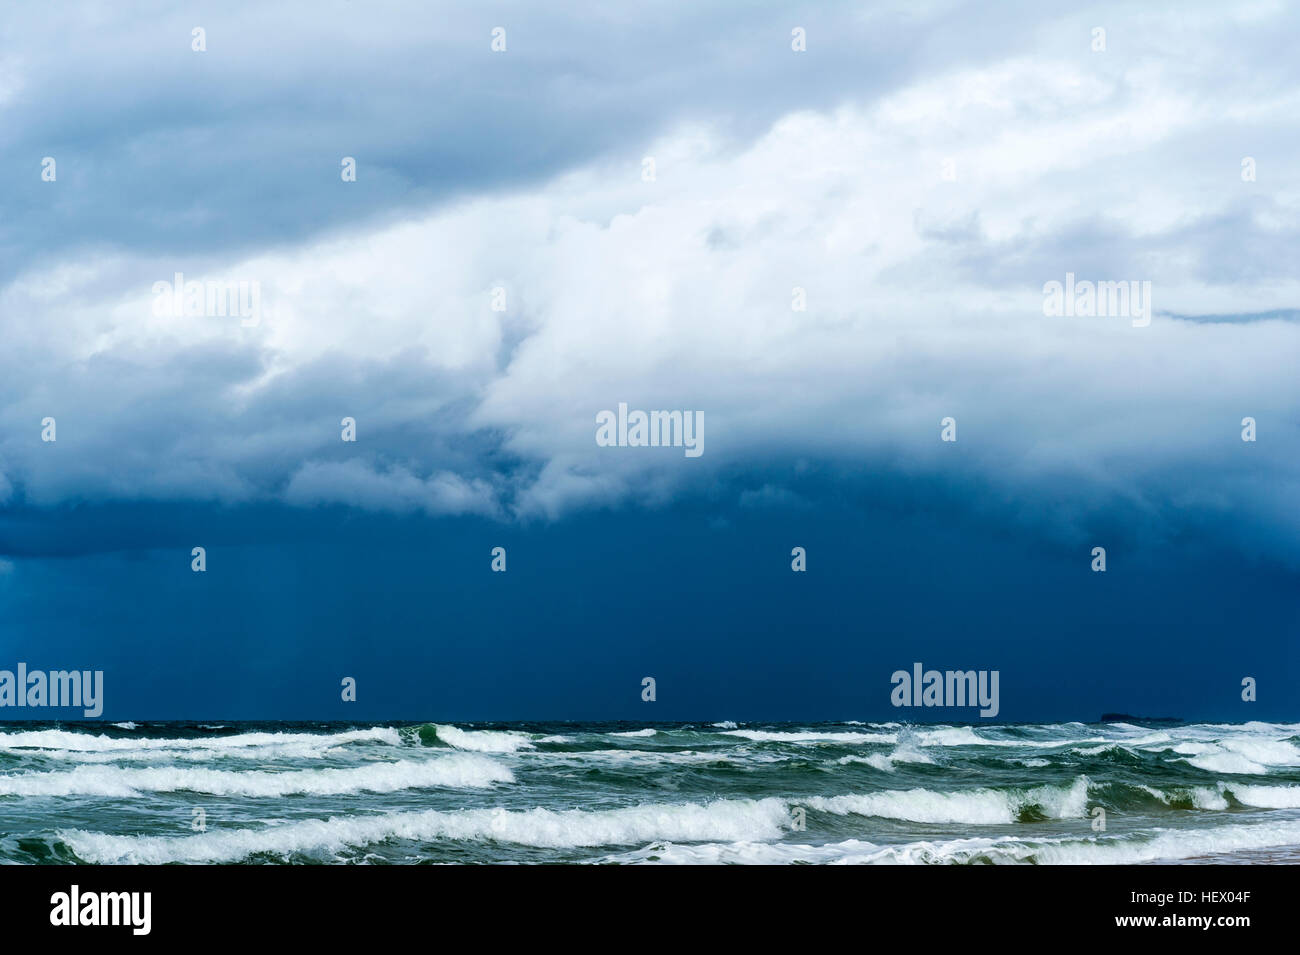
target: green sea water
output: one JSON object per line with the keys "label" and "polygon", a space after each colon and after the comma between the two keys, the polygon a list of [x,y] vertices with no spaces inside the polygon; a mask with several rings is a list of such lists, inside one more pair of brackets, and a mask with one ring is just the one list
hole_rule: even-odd
{"label": "green sea water", "polygon": [[1171,724],[911,725],[895,723],[721,724],[550,723],[510,724],[133,723],[0,725],[0,860],[11,863],[376,863],[973,863],[1094,864],[1284,858],[1300,843],[1300,724]]}

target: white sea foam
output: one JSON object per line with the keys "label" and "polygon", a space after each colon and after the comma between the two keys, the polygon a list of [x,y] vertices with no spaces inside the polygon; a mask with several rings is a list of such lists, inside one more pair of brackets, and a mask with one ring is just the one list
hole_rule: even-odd
{"label": "white sea foam", "polygon": [[1128,864],[1199,857],[1229,852],[1300,844],[1300,822],[1272,823],[1220,826],[1202,829],[1158,829],[1150,833],[1108,839],[1102,838],[1051,843],[1038,847],[1008,847],[1002,850],[1008,856],[1026,859],[1032,854],[1036,862],[1050,864]]}
{"label": "white sea foam", "polygon": [[1267,768],[1263,765],[1237,753],[1217,752],[1182,760],[1198,768],[1215,773],[1257,775],[1267,774]]}
{"label": "white sea foam", "polygon": [[1196,755],[1219,752],[1219,748],[1214,743],[1189,741],[1180,743],[1172,747],[1172,751],[1181,755]]}
{"label": "white sea foam", "polygon": [[638,844],[656,841],[761,841],[778,839],[789,818],[785,802],[771,798],[761,800],[720,800],[709,803],[654,804],[607,810],[552,810],[539,808],[522,811],[478,809],[452,812],[430,811],[298,821],[259,829],[214,829],[192,836],[123,836],[74,829],[58,831],[57,836],[85,861],[103,863],[233,862],[261,852],[284,857],[294,853],[333,854],[393,838],[423,842],[439,840],[489,840],[556,849]]}
{"label": "white sea foam", "polygon": [[143,739],[138,737],[120,738],[59,730],[0,732],[0,751],[47,750],[58,752],[98,752],[155,749],[182,750],[226,750],[260,746],[298,744],[320,747],[334,746],[357,742],[373,742],[397,745],[402,741],[396,729],[383,727],[324,734],[253,732],[217,737]]}
{"label": "white sea foam", "polygon": [[564,752],[529,752],[520,754],[531,762],[540,763],[550,766],[559,765],[582,765],[594,763],[621,764],[652,764],[656,763],[699,764],[718,762],[742,762],[750,764],[789,761],[787,757],[748,754],[744,756],[735,753],[682,750],[672,751],[626,749],[587,750]]}
{"label": "white sea foam", "polygon": [[918,737],[920,744],[926,746],[956,746],[979,745],[994,745],[993,741],[986,740],[969,727],[954,727],[920,731]]}
{"label": "white sea foam", "polygon": [[1221,792],[1205,787],[1193,787],[1190,792],[1193,804],[1197,809],[1208,810],[1225,810],[1230,807]]}
{"label": "white sea foam", "polygon": [[1231,784],[1221,784],[1220,788],[1244,805],[1256,808],[1275,809],[1289,809],[1300,808],[1300,786],[1276,785],[1278,786]]}
{"label": "white sea foam", "polygon": [[265,797],[306,794],[333,795],[365,791],[380,793],[428,787],[479,788],[515,781],[510,770],[486,757],[472,754],[453,754],[446,757],[421,761],[372,762],[356,767],[271,772],[253,771],[230,771],[186,767],[130,768],[82,765],[70,771],[24,773],[0,776],[0,796],[97,796],[127,798],[146,792],[190,791],[218,795]]}
{"label": "white sea foam", "polygon": [[136,763],[155,765],[177,762],[190,763],[204,763],[216,761],[240,761],[261,764],[285,760],[320,760],[347,753],[346,745],[334,745],[327,742],[300,742],[221,748],[188,748],[180,749],[161,747],[116,749],[92,751],[66,750],[16,750],[12,752],[24,755],[37,755],[44,759],[76,763],[101,764],[107,763],[122,764]]}
{"label": "white sea foam", "polygon": [[607,856],[598,861],[625,864],[712,865],[722,864],[777,865],[797,863],[811,863],[830,864],[867,861],[888,851],[871,843],[857,840],[848,840],[840,843],[817,845],[794,843],[746,842],[687,844],[661,842],[639,849]]}
{"label": "white sea foam", "polygon": [[438,740],[457,749],[489,753],[512,753],[522,749],[533,748],[534,744],[528,734],[515,731],[486,731],[464,730],[451,725],[435,724]]}
{"label": "white sea foam", "polygon": [[1272,766],[1293,766],[1300,765],[1300,750],[1293,743],[1283,740],[1228,738],[1219,743],[1225,750],[1239,754],[1253,761]]}
{"label": "white sea foam", "polygon": [[851,755],[842,757],[836,761],[839,765],[862,764],[871,766],[882,771],[891,772],[895,771],[893,760],[887,754],[872,754],[865,757]]}
{"label": "white sea foam", "polygon": [[1264,775],[1273,767],[1291,767],[1300,765],[1300,748],[1286,740],[1261,738],[1257,735],[1249,737],[1231,737],[1212,742],[1184,742],[1173,747],[1173,751],[1190,758],[1183,761],[1209,772],[1231,774]]}
{"label": "white sea foam", "polygon": [[1025,808],[1036,805],[1046,816],[1057,818],[1074,818],[1085,816],[1088,787],[1087,777],[1079,776],[1070,787],[1042,786],[1021,790],[974,789],[962,791],[938,792],[925,789],[889,790],[871,793],[809,798],[799,803],[814,809],[842,815],[860,815],[927,823],[951,823],[977,825],[994,825],[1014,822]]}
{"label": "white sea foam", "polygon": [[595,860],[606,862],[675,864],[787,864],[800,862],[819,864],[947,864],[976,862],[1058,864],[1127,864],[1179,860],[1250,850],[1300,845],[1300,821],[1275,824],[1256,824],[1182,830],[1163,829],[1123,836],[1035,840],[976,838],[914,842],[886,847],[855,839],[826,844],[740,842],[685,845],[661,843]]}
{"label": "white sea foam", "polygon": [[839,765],[864,764],[886,772],[895,772],[898,763],[934,764],[935,760],[927,754],[917,749],[908,741],[896,747],[890,754],[875,753],[865,756],[850,755],[842,757],[836,761]]}
{"label": "white sea foam", "polygon": [[1271,735],[1291,736],[1300,733],[1300,723],[1270,723],[1255,721],[1250,721],[1242,724],[1225,724],[1221,723],[1205,724],[1190,724],[1186,729],[1226,730],[1236,733],[1253,733]]}
{"label": "white sea foam", "polygon": [[1107,743],[1106,739],[1101,737],[1045,740],[1013,739],[998,739],[982,736],[970,727],[946,727],[937,729],[918,731],[918,738],[921,746],[958,747],[969,746],[1015,748],[1055,748],[1086,743]]}
{"label": "white sea foam", "polygon": [[1230,807],[1219,789],[1214,789],[1206,787],[1192,787],[1188,789],[1178,789],[1171,791],[1164,791],[1145,785],[1139,787],[1161,801],[1171,806],[1177,801],[1181,802],[1185,800],[1190,801],[1195,808],[1206,810],[1224,810]]}
{"label": "white sea foam", "polygon": [[728,730],[719,735],[728,735],[760,742],[809,743],[832,743],[845,744],[868,743],[897,743],[897,734],[850,732],[779,731],[743,730]]}
{"label": "white sea foam", "polygon": [[[726,720],[708,737],[658,730],[659,740],[642,745],[653,729],[608,734],[577,728],[570,737],[437,725],[440,747],[421,746],[418,729],[359,729],[346,732],[252,732],[187,739],[60,730],[0,731],[7,775],[0,775],[0,803],[21,810],[20,798],[79,796],[140,801],[145,821],[108,834],[69,829],[62,835],[86,861],[237,861],[259,852],[325,859],[371,853],[427,859],[430,843],[456,841],[502,844],[477,851],[493,858],[517,858],[505,845],[581,850],[588,861],[894,863],[933,862],[1140,862],[1300,844],[1300,835],[1287,830],[1300,810],[1300,785],[1292,785],[1300,751],[1285,725],[1145,727],[1061,725],[1028,727],[866,724],[776,726],[759,731]],[[595,806],[570,792],[572,809],[493,810],[497,792],[483,799],[459,792],[449,806],[422,795],[416,805],[440,805],[440,811],[411,812],[413,797],[297,800],[283,822],[273,798],[495,787],[556,770],[549,779],[584,779],[573,767],[613,766],[623,777],[675,789],[719,761],[746,765],[790,762],[818,764],[821,774],[792,776],[785,793],[801,791],[800,779],[836,783],[842,795],[628,806],[611,791]],[[976,779],[993,758],[1003,767],[1048,767],[1068,750],[1087,756],[1117,750],[1167,754],[1159,788],[1142,787],[1165,806],[1147,802],[1112,833],[1090,834],[1086,813],[1108,785],[1129,788],[1105,772],[1045,786],[1038,772],[1014,772],[1020,782],[962,790],[956,779]],[[257,798],[266,826],[229,820],[199,834],[152,835],[151,813],[176,799],[147,799],[149,793],[187,792]],[[938,838],[890,846],[859,840],[810,846],[783,840],[812,837],[827,820],[810,817],[816,811],[846,816],[834,826],[878,838],[880,819],[898,820],[886,831]],[[45,802],[52,814],[38,834],[45,839],[81,806],[71,802]],[[891,789],[910,763],[921,767],[927,788]],[[1016,824],[1032,805],[1049,818],[1081,820],[1079,825]],[[1016,837],[952,839],[994,826],[1011,824]],[[785,834],[794,807],[809,809],[809,831]],[[544,741],[608,747],[574,753],[536,745]],[[938,761],[954,769],[951,785],[946,774],[923,768]],[[870,766],[890,776],[841,770],[850,765]],[[681,738],[697,749],[655,746]],[[673,773],[673,766],[699,766],[699,773]],[[554,807],[548,790],[533,803]],[[409,850],[401,844],[408,839],[426,845]],[[827,757],[823,744],[844,746]],[[1225,814],[1230,805],[1252,810]],[[508,799],[527,798],[517,787]]]}

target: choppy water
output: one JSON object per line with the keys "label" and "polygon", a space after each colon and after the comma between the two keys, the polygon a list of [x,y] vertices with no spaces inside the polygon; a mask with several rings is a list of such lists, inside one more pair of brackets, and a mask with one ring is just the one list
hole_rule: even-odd
{"label": "choppy water", "polygon": [[[0,861],[24,863],[336,863],[538,862],[711,863],[1122,863],[1289,856],[1300,839],[1300,724],[1090,724],[909,726],[895,723],[650,725],[604,724],[190,724],[42,725],[29,723],[0,726]],[[1105,811],[1105,831],[1095,831],[1097,806]]]}

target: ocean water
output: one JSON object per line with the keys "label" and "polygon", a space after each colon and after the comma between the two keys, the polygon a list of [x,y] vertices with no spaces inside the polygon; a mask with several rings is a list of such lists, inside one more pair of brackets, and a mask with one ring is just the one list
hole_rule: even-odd
{"label": "ocean water", "polygon": [[0,726],[0,860],[9,863],[750,863],[995,863],[1058,864],[1294,860],[1300,832],[1300,724],[1175,724],[909,725],[896,723],[724,724],[351,724],[287,723],[8,724]]}

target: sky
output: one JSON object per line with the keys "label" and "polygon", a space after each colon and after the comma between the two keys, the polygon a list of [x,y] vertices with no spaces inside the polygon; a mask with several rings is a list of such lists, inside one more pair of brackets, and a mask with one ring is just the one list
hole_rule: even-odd
{"label": "sky", "polygon": [[[439,4],[327,0],[321,3],[11,5],[0,28],[0,666],[105,671],[104,719],[970,720],[974,710],[893,708],[890,674],[913,667],[1000,671],[1000,720],[1095,720],[1103,712],[1225,720],[1300,720],[1300,60],[1293,55],[1300,11],[1281,2],[1047,5],[1041,3]],[[695,413],[704,452],[598,443],[596,415],[620,407]],[[1146,314],[1048,314],[1046,286],[1069,282],[1137,282]],[[257,290],[256,308],[240,316],[169,309],[174,278]],[[74,711],[0,710],[0,718],[74,716]]]}

